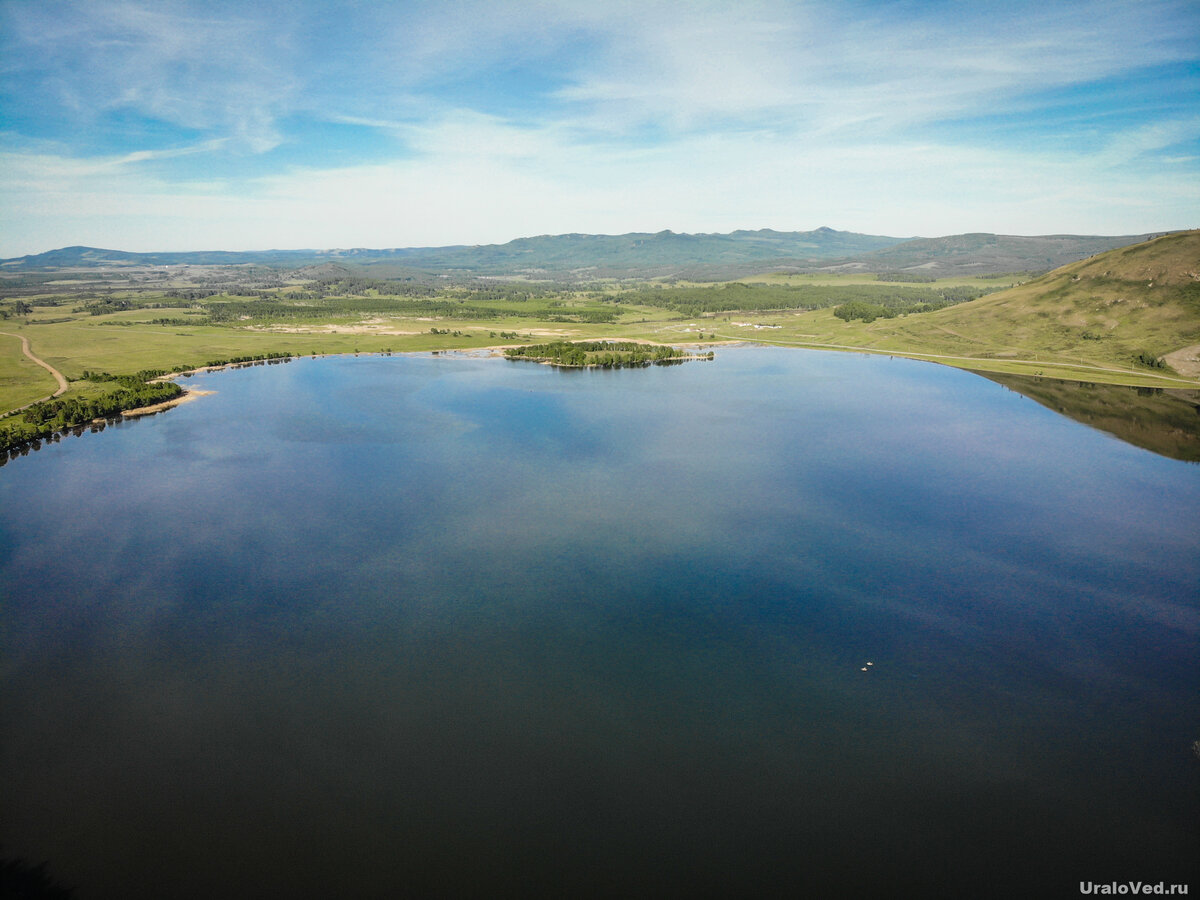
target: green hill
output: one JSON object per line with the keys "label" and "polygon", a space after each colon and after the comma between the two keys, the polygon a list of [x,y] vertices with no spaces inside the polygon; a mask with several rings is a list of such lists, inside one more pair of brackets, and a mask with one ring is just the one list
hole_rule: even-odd
{"label": "green hill", "polygon": [[918,345],[936,346],[940,352],[958,352],[970,356],[1088,362],[1153,370],[1157,361],[1182,375],[1200,377],[1200,229],[1164,236],[1102,253],[1060,268],[1027,283],[973,301],[928,314],[887,321],[872,330],[889,333]]}

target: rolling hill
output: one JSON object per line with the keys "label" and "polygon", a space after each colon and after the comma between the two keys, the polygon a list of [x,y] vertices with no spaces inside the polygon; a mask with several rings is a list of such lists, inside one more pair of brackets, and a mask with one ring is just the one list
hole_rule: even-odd
{"label": "rolling hill", "polygon": [[920,343],[936,339],[941,347],[951,346],[969,356],[987,352],[996,358],[1011,357],[1057,359],[1083,358],[1128,367],[1134,359],[1162,360],[1180,374],[1195,377],[1200,375],[1200,229],[1167,235],[1105,252],[1068,265],[1019,286],[925,315],[888,321],[879,328]]}

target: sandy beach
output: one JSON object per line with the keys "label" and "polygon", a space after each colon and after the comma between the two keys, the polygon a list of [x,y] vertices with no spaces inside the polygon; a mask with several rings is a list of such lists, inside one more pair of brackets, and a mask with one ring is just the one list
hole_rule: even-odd
{"label": "sandy beach", "polygon": [[148,406],[122,411],[121,415],[128,418],[154,414],[192,401],[202,396],[208,396],[216,393],[214,390],[185,390],[183,394],[170,400]]}

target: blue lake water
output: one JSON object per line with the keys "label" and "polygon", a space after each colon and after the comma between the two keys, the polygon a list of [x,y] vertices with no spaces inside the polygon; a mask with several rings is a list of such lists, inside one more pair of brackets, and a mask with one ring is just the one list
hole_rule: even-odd
{"label": "blue lake water", "polygon": [[42,862],[81,897],[296,897],[430,895],[893,896],[1077,896],[1079,881],[1200,882],[1200,653],[1200,468],[1123,444],[970,373],[905,360],[743,347],[678,367],[588,373],[475,357],[326,358],[212,374],[185,383],[217,393],[158,416],[67,439],[0,469],[0,841],[5,856]]}

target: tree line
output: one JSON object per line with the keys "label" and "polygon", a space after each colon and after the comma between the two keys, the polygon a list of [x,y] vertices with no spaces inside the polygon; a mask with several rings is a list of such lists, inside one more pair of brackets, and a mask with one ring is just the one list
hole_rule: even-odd
{"label": "tree line", "polygon": [[[97,397],[57,398],[38,402],[19,412],[0,419],[0,453],[10,453],[71,428],[118,416],[124,411],[153,405],[175,399],[183,393],[183,389],[174,381],[154,381],[164,375],[186,372],[198,367],[182,363],[169,371],[161,369],[146,369],[130,374],[115,374],[101,371],[85,370],[81,379],[96,383],[117,385],[116,389]],[[205,367],[277,364],[290,361],[295,355],[287,350],[208,360]]]}
{"label": "tree line", "polygon": [[52,399],[35,403],[19,414],[0,420],[0,452],[8,452],[73,427],[120,415],[123,411],[162,403],[179,397],[184,391],[178,384],[169,381],[131,384],[99,397],[87,398]]}

